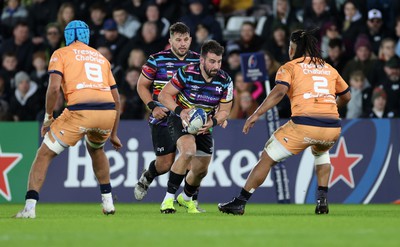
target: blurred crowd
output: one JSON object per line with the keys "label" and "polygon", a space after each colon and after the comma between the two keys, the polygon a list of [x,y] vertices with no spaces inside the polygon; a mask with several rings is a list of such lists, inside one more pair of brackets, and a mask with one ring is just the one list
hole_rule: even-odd
{"label": "blurred crowd", "polygon": [[[290,32],[299,28],[316,29],[315,34],[320,43],[323,58],[339,71],[351,88],[352,100],[344,109],[339,109],[342,118],[392,118],[400,116],[400,1],[394,0],[211,0],[91,0],[84,1],[46,0],[1,0],[0,47],[1,66],[0,71],[0,121],[43,121],[45,97],[48,82],[47,65],[52,52],[65,45],[63,34],[64,27],[73,19],[84,20],[89,26],[91,31],[90,44],[109,60],[121,95],[122,107],[121,119],[145,119],[148,113],[137,93],[136,86],[141,70],[149,55],[168,48],[169,26],[180,20],[190,27],[192,39],[191,49],[199,52],[203,40],[214,39],[225,46],[223,69],[228,72],[234,81],[235,100],[230,119],[246,119],[266,97],[265,82],[246,83],[240,71],[240,53],[264,52],[270,85],[274,86],[275,75],[280,65],[288,61],[288,45]],[[290,117],[290,102],[285,98],[278,106],[281,119]],[[65,106],[62,94],[57,103],[55,116],[61,113]]]}

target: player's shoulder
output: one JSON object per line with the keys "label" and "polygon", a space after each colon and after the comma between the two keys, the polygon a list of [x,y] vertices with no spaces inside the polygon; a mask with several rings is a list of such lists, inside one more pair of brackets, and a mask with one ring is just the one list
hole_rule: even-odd
{"label": "player's shoulder", "polygon": [[198,73],[200,69],[199,67],[199,63],[193,63],[185,65],[180,68],[179,69],[186,73]]}
{"label": "player's shoulder", "polygon": [[190,50],[189,50],[186,58],[193,59],[198,59],[200,58],[200,54],[197,52]]}
{"label": "player's shoulder", "polygon": [[163,50],[152,54],[148,57],[152,58],[156,59],[154,58],[164,57],[168,57],[173,55],[172,51],[170,50],[172,49],[166,49],[168,50]]}
{"label": "player's shoulder", "polygon": [[231,79],[230,75],[225,71],[221,69],[220,69],[217,74],[217,76],[221,78],[222,80],[226,81],[230,81]]}

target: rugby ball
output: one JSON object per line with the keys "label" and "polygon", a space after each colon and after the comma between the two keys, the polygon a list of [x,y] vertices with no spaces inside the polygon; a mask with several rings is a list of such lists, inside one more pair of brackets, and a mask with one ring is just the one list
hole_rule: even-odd
{"label": "rugby ball", "polygon": [[201,108],[193,108],[193,109],[189,111],[190,120],[189,121],[187,128],[187,132],[191,134],[197,134],[197,133],[202,126],[207,122],[207,115],[205,111]]}

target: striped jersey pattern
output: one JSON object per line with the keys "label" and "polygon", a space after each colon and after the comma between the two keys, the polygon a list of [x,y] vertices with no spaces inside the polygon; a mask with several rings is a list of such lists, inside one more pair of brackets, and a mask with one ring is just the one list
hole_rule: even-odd
{"label": "striped jersey pattern", "polygon": [[217,74],[210,82],[206,82],[201,74],[199,63],[185,66],[179,69],[170,82],[176,88],[180,91],[177,96],[176,100],[177,104],[184,108],[190,108],[195,107],[204,109],[208,115],[214,114],[215,110],[220,103],[230,103],[233,99],[233,83],[231,78],[224,70],[219,70]]}
{"label": "striped jersey pattern", "polygon": [[153,99],[157,101],[159,93],[168,82],[173,76],[177,70],[179,68],[188,64],[195,63],[199,63],[199,54],[190,50],[184,60],[181,60],[169,49],[149,56],[148,60],[142,67],[142,74],[148,79],[153,81]]}
{"label": "striped jersey pattern", "polygon": [[[161,91],[166,84],[173,76],[177,70],[179,68],[188,64],[197,63],[199,62],[199,54],[195,52],[189,50],[185,58],[181,60],[173,53],[171,49],[169,49],[154,54],[149,56],[148,60],[146,62],[142,67],[142,74],[149,80],[153,81],[152,87],[153,99],[160,107],[162,104],[158,102],[158,96]],[[152,115],[149,118],[149,122],[152,124],[160,124],[166,126],[167,124],[167,118],[159,120],[155,119]]]}

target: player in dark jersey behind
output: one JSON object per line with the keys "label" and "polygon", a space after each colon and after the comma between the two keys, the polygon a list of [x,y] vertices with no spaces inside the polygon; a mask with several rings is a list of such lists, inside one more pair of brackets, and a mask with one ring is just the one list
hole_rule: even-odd
{"label": "player in dark jersey behind", "polygon": [[[231,110],[233,98],[233,83],[229,75],[221,69],[222,56],[224,49],[219,43],[213,40],[210,40],[203,43],[201,50],[200,63],[187,65],[179,69],[171,80],[163,89],[159,95],[160,102],[170,110],[174,112],[168,116],[168,122],[170,134],[176,144],[179,153],[178,157],[171,167],[167,192],[160,208],[161,213],[175,213],[174,202],[175,194],[183,180],[185,178],[184,190],[177,198],[178,203],[186,208],[188,213],[199,213],[194,202],[193,203],[192,197],[196,192],[203,178],[206,176],[213,152],[213,141],[211,133],[207,130],[217,125],[222,125],[228,117]],[[208,116],[207,122],[196,135],[189,134],[186,129],[184,123],[188,123],[190,118],[188,114],[192,107],[204,109]],[[189,163],[191,166],[190,171],[185,176]]]}
{"label": "player in dark jersey behind", "polygon": [[178,22],[170,26],[170,37],[169,42],[172,48],[157,53],[150,56],[142,68],[142,72],[139,78],[137,88],[140,96],[142,100],[152,112],[149,121],[152,137],[154,151],[156,155],[156,159],[151,162],[147,170],[145,168],[134,189],[135,199],[142,200],[147,193],[149,187],[153,180],[158,176],[164,174],[169,171],[175,159],[176,145],[173,141],[168,132],[167,121],[167,117],[170,111],[158,102],[158,96],[160,92],[166,84],[172,77],[179,68],[185,65],[199,62],[199,54],[189,50],[192,40],[189,29],[184,23]]}

